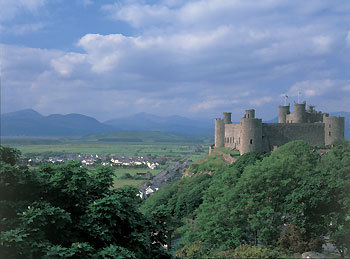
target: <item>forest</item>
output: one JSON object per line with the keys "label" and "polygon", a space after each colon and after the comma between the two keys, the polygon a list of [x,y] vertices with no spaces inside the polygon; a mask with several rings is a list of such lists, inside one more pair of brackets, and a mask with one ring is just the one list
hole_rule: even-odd
{"label": "forest", "polygon": [[8,258],[184,258],[288,258],[309,251],[322,252],[322,244],[332,243],[341,257],[349,256],[350,245],[350,142],[338,140],[327,153],[321,155],[315,148],[302,141],[291,142],[270,153],[262,154],[251,152],[239,157],[235,163],[227,164],[216,153],[194,163],[188,169],[187,176],[163,187],[143,202],[137,195],[137,189],[132,187],[113,188],[113,170],[102,167],[92,173],[75,161],[60,165],[45,164],[30,170],[24,166],[18,165],[19,151],[8,147],[1,147],[0,195],[0,254]]}

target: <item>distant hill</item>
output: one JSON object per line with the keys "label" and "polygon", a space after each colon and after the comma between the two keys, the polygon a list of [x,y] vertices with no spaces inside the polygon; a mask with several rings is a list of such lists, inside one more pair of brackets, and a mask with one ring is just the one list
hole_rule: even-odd
{"label": "distant hill", "polygon": [[104,124],[91,117],[79,114],[69,114],[65,115],[57,114],[53,114],[48,116],[44,116],[37,112],[31,109],[28,109],[4,114],[1,115],[1,135],[4,136],[81,136],[90,133],[100,133],[114,130],[112,126]]}
{"label": "distant hill", "polygon": [[171,133],[183,135],[214,135],[214,120],[209,120],[205,121],[195,120],[179,116],[168,116],[164,117],[145,113],[140,113],[127,117],[109,120],[103,123],[113,126],[117,130],[129,130],[152,131],[158,131]]}
{"label": "distant hill", "polygon": [[[333,112],[335,113],[330,113],[330,116],[334,116],[343,117],[345,118],[345,130],[344,135],[345,139],[346,139],[350,140],[350,124],[349,126],[350,120],[350,112]],[[276,117],[271,120],[267,121],[264,121],[264,123],[278,123],[278,117]]]}
{"label": "distant hill", "polygon": [[4,114],[1,115],[1,136],[15,136],[19,137],[38,136],[46,137],[53,136],[81,136],[92,133],[102,133],[118,131],[154,131],[171,133],[177,135],[188,136],[203,135],[210,136],[214,134],[214,125],[213,121],[199,121],[177,116],[162,117],[145,113],[141,113],[127,117],[107,121],[102,123],[91,117],[79,114],[66,114],[68,115],[55,114],[44,116],[32,109],[28,109]]}

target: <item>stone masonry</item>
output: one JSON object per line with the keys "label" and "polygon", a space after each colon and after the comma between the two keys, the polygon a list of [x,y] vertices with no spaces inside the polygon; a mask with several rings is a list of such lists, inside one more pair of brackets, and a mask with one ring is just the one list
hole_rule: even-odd
{"label": "stone masonry", "polygon": [[243,118],[241,118],[240,123],[231,123],[231,112],[223,112],[223,119],[219,118],[215,118],[215,143],[214,147],[225,147],[231,149],[239,150],[241,155],[250,151],[265,152],[271,151],[288,142],[295,140],[305,140],[311,145],[331,145],[335,140],[344,138],[344,117],[340,117],[330,116],[326,113],[315,111],[313,106],[308,106],[307,111],[305,100],[302,104],[294,103],[294,113],[290,113],[290,106],[278,106],[278,123],[262,123],[261,119],[255,117],[255,109],[247,110]]}

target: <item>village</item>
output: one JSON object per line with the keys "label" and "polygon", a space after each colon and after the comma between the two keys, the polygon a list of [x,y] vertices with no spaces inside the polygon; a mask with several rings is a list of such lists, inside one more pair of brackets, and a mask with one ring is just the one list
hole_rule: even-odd
{"label": "village", "polygon": [[167,157],[137,156],[131,156],[111,154],[110,155],[92,154],[80,154],[65,154],[56,156],[44,157],[37,157],[26,159],[25,163],[29,166],[37,166],[43,163],[50,163],[57,164],[64,163],[71,160],[81,161],[82,165],[87,167],[106,166],[118,167],[129,168],[148,168],[152,170],[155,169],[161,165],[163,165],[170,159]]}

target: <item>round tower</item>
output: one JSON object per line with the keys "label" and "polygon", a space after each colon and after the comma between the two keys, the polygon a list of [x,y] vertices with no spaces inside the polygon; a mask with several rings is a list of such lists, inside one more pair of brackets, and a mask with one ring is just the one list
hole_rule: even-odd
{"label": "round tower", "polygon": [[286,106],[281,106],[281,104],[278,108],[278,123],[286,123],[286,115],[289,114],[290,114],[290,105]]}
{"label": "round tower", "polygon": [[255,110],[253,109],[248,109],[250,110],[246,110],[245,113],[245,117],[243,118],[255,118]]}
{"label": "round tower", "polygon": [[232,124],[231,117],[231,112],[223,112],[223,120],[225,124]]}
{"label": "round tower", "polygon": [[262,121],[261,119],[251,118],[242,118],[241,120],[240,135],[240,153],[241,155],[248,152],[253,151],[259,152],[262,151]]}
{"label": "round tower", "polygon": [[225,129],[225,127],[224,120],[220,119],[221,118],[216,118],[215,121],[215,148],[222,147],[224,147]]}
{"label": "round tower", "polygon": [[344,139],[344,130],[345,122],[344,117],[329,116],[328,114],[324,114],[323,118],[323,122],[325,125],[325,145],[329,145],[333,144],[334,141],[338,139]]}
{"label": "round tower", "polygon": [[294,118],[293,123],[305,123],[306,121],[306,112],[305,108],[306,104],[304,101],[302,104],[294,103]]}

